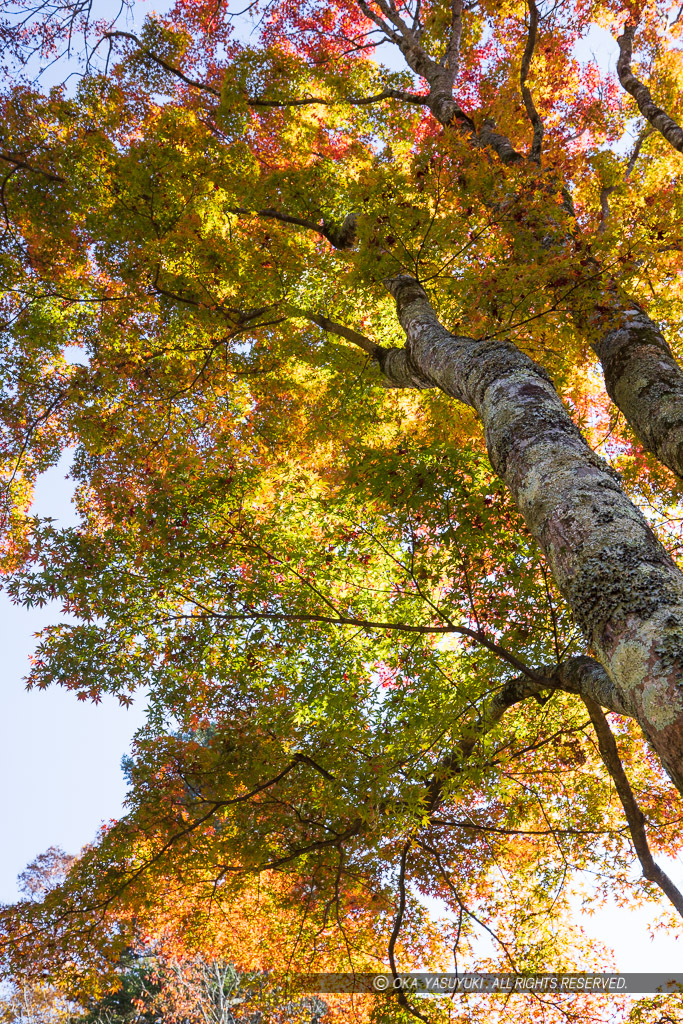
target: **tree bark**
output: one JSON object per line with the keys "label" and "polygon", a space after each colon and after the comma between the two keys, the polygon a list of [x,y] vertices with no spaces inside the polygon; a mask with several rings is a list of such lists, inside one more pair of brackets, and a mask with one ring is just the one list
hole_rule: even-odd
{"label": "tree bark", "polygon": [[645,448],[683,480],[683,373],[658,327],[644,312],[636,308],[619,310],[615,324],[592,345],[602,365],[607,392],[614,403],[619,408]]}
{"label": "tree bark", "polygon": [[627,498],[609,467],[593,452],[571,420],[546,372],[510,343],[491,339],[481,341],[451,334],[439,322],[422,287],[415,279],[402,275],[388,282],[407,341],[405,348],[385,350],[378,358],[385,376],[393,386],[435,387],[475,409],[482,421],[491,464],[512,492],[529,528],[546,555],[557,584],[613,684],[616,699],[639,724],[679,790],[683,793],[683,575],[654,535],[640,510]]}
{"label": "tree bark", "polygon": [[600,663],[588,656],[580,655],[571,658],[554,667],[549,667],[545,671],[552,684],[565,691],[580,696],[585,700],[591,700],[612,712],[630,717],[633,712],[631,705],[625,703],[617,687]]}

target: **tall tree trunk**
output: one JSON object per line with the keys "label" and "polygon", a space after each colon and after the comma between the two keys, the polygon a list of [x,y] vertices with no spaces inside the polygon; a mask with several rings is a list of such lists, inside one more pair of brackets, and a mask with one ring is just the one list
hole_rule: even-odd
{"label": "tall tree trunk", "polygon": [[508,486],[530,529],[546,556],[556,581],[597,656],[612,679],[620,701],[642,728],[679,790],[683,792],[683,575],[654,535],[642,513],[627,498],[609,467],[592,451],[568,415],[547,373],[509,342],[454,336],[440,324],[419,282],[403,274],[389,283],[407,339],[406,348],[386,350],[379,355],[380,366],[391,385],[407,387],[435,387],[474,408],[482,420],[491,464]]}

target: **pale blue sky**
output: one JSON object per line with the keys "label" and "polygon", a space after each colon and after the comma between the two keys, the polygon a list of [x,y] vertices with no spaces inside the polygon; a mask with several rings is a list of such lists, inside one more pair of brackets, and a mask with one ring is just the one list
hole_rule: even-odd
{"label": "pale blue sky", "polygon": [[[134,732],[144,720],[144,710],[138,701],[129,709],[122,709],[114,698],[105,697],[100,705],[78,702],[73,694],[60,689],[26,692],[23,681],[34,646],[33,635],[43,626],[59,619],[58,607],[28,610],[14,606],[4,594],[0,594],[0,648],[3,652],[0,695],[0,777],[6,781],[0,792],[0,818],[4,823],[4,841],[0,846],[0,901],[9,901],[16,897],[15,879],[28,862],[50,845],[60,845],[69,852],[77,852],[83,844],[92,840],[101,821],[119,815],[125,791],[120,763]],[[70,483],[64,479],[69,463],[69,458],[43,476],[38,485],[34,510],[40,514],[54,516],[62,526],[74,522]]]}

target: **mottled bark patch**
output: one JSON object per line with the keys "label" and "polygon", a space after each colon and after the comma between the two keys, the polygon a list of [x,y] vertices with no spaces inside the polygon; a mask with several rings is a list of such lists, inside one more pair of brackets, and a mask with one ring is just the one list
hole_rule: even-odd
{"label": "mottled bark patch", "polygon": [[568,586],[568,597],[578,623],[587,634],[598,633],[606,638],[612,632],[621,630],[628,617],[634,615],[642,619],[648,618],[663,608],[679,608],[681,599],[680,573],[657,560],[647,561],[648,552],[642,546],[634,547],[622,543],[608,544],[600,552],[581,561],[580,568]]}

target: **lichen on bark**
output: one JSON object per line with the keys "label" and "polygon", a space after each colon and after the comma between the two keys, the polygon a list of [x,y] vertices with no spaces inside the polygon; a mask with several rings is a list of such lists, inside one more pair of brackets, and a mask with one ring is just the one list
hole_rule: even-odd
{"label": "lichen on bark", "polygon": [[609,328],[592,345],[602,365],[607,392],[620,410],[646,449],[678,476],[683,479],[683,373],[658,327],[643,310],[632,307],[619,309]]}
{"label": "lichen on bark", "polygon": [[413,278],[402,275],[388,282],[406,338],[405,348],[385,351],[378,357],[383,372],[393,386],[432,386],[475,409],[482,422],[491,464],[510,489],[529,528],[545,554],[557,584],[593,650],[613,682],[616,701],[629,709],[651,742],[680,792],[683,788],[683,576],[655,535],[640,510],[627,497],[610,467],[592,451],[570,417],[545,370],[509,342],[453,335],[440,323],[422,286]]}

